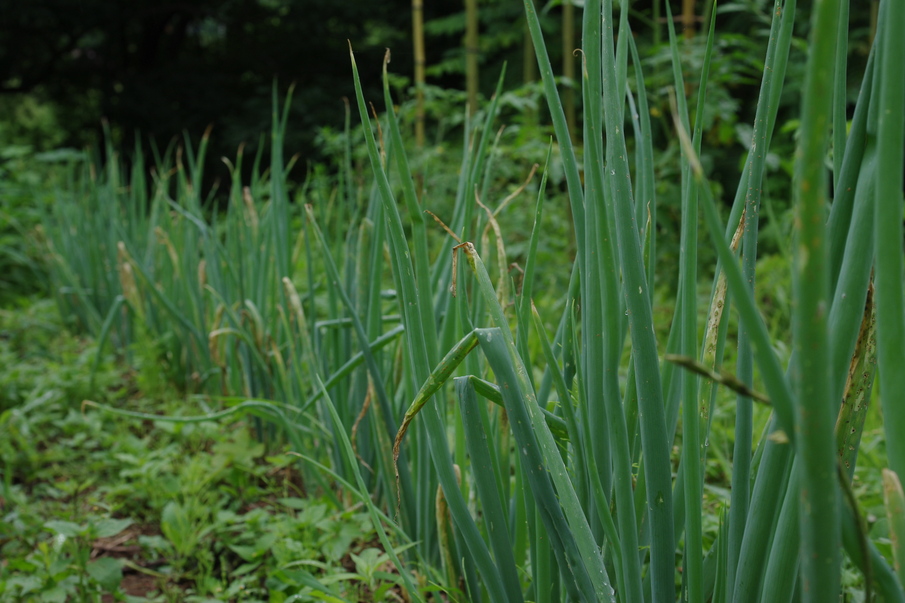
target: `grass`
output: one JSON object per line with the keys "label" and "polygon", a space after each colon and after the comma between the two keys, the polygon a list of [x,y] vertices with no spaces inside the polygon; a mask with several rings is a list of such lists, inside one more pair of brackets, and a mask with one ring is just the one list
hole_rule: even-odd
{"label": "grass", "polygon": [[[905,126],[885,108],[903,106],[898,6],[882,4],[881,24],[849,129],[843,93],[844,62],[833,55],[848,39],[834,2],[814,5],[793,178],[791,258],[760,258],[760,210],[773,211],[762,191],[797,19],[795,1],[776,2],[748,153],[728,215],[719,208],[702,162],[711,59],[718,51],[713,19],[698,74],[683,71],[681,44],[670,30],[673,90],[696,92],[674,96],[670,115],[679,201],[677,286],[665,286],[656,263],[673,232],[664,235],[646,82],[627,11],[615,12],[611,0],[588,0],[584,6],[582,91],[584,115],[580,158],[569,134],[534,6],[524,3],[555,136],[534,184],[527,165],[512,179],[497,126],[502,86],[479,113],[466,117],[459,165],[409,158],[408,123],[397,113],[384,64],[384,114],[377,115],[363,96],[352,54],[358,119],[372,179],[359,189],[348,131],[337,185],[315,170],[303,187],[292,189],[282,148],[290,98],[281,106],[274,87],[270,165],[236,155],[225,207],[203,198],[206,135],[195,151],[189,139],[154,158],[151,179],[139,152],[128,173],[112,147],[102,170],[85,163],[44,220],[56,300],[63,315],[98,338],[87,389],[98,393],[107,345],[127,363],[144,362],[188,394],[179,409],[130,409],[118,399],[98,400],[99,412],[188,430],[217,418],[247,417],[261,445],[301,455],[286,467],[322,496],[335,497],[335,483],[365,511],[377,538],[367,558],[396,568],[357,572],[377,599],[404,592],[410,600],[535,601],[831,601],[843,594],[901,602],[902,491],[899,482],[897,385],[902,354],[902,151]],[[162,505],[160,526],[175,559],[186,559],[208,534],[176,528],[207,523],[205,490]],[[508,205],[518,203],[529,225],[514,269]],[[575,250],[563,254],[555,236],[569,214]],[[268,573],[270,593],[312,585]],[[765,321],[764,297],[789,299],[789,308]],[[724,371],[723,388],[699,373]],[[564,195],[546,183],[560,173]],[[86,540],[77,521],[64,528]],[[830,137],[835,149],[829,170],[826,157]]]}

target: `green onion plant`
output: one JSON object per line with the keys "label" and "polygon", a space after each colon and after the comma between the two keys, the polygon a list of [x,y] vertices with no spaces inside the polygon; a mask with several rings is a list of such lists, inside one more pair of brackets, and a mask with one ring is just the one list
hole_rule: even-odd
{"label": "green onion plant", "polygon": [[[520,279],[512,279],[499,213],[515,197],[495,199],[493,162],[501,87],[480,112],[467,116],[454,201],[432,197],[430,171],[415,178],[407,154],[412,148],[393,102],[384,62],[384,114],[371,113],[351,51],[357,107],[373,181],[356,191],[347,148],[340,188],[312,179],[291,195],[281,145],[287,117],[275,94],[269,169],[256,157],[250,182],[242,182],[242,152],[232,163],[228,207],[211,220],[211,205],[201,197],[205,142],[155,157],[154,181],[145,183],[140,158],[127,176],[109,148],[105,172],[91,173],[58,204],[44,226],[54,253],[58,301],[67,316],[119,346],[151,343],[187,390],[254,416],[261,438],[285,438],[300,455],[305,478],[341,484],[372,511],[388,554],[391,536],[416,545],[392,557],[410,599],[427,601],[436,588],[457,601],[753,602],[840,600],[843,555],[862,572],[866,600],[903,601],[905,426],[905,319],[903,297],[902,165],[905,146],[905,5],[882,0],[877,33],[849,125],[845,99],[848,1],[816,0],[807,15],[791,0],[775,0],[751,143],[731,206],[721,211],[700,160],[719,5],[710,9],[703,68],[693,75],[684,70],[672,19],[667,19],[673,72],[671,125],[680,146],[681,227],[678,283],[669,313],[655,312],[658,200],[648,96],[628,2],[585,0],[582,10],[582,143],[573,145],[535,5],[524,0],[526,18],[555,135],[537,184],[515,201],[534,211]],[[793,209],[791,359],[779,356],[757,303],[759,220],[766,166],[797,22],[810,22],[791,202]],[[867,532],[852,480],[867,407],[880,397],[889,465],[882,474],[893,556],[884,556]],[[554,163],[561,164],[574,231],[576,253],[552,266],[537,259],[550,206],[546,180]],[[735,420],[731,492],[718,508],[705,503],[705,469],[715,460],[708,446],[717,402],[731,405]],[[540,302],[537,276],[550,269],[570,274],[560,303]],[[755,432],[754,404],[770,405],[767,429]],[[697,251],[702,243],[716,249],[716,266],[702,266]],[[698,284],[712,272],[709,298],[698,297]],[[738,317],[738,338],[728,336],[730,316]]]}

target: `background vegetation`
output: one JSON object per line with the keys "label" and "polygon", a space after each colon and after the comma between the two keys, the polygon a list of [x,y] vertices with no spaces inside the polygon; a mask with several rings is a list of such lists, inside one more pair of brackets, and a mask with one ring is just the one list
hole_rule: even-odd
{"label": "background vegetation", "polygon": [[[884,18],[837,3],[751,2],[699,7],[634,4],[629,11],[591,1],[580,7],[495,1],[425,18],[425,82],[407,58],[409,6],[381,5],[366,22],[307,3],[233,2],[67,12],[41,2],[13,9],[0,60],[7,112],[0,168],[2,302],[0,596],[7,600],[487,600],[754,601],[902,600],[900,453],[887,435],[899,429],[897,392],[903,342],[901,241],[902,87],[896,8],[874,6]],[[403,45],[382,75],[377,48]],[[348,72],[345,37],[357,50]]]}

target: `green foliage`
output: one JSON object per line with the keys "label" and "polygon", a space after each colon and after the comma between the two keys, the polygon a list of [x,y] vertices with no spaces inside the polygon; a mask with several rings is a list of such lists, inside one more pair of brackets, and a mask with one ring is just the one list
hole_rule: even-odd
{"label": "green foliage", "polygon": [[[37,227],[43,214],[43,207],[53,199],[54,188],[65,183],[69,172],[69,164],[80,157],[80,153],[70,149],[62,149],[37,153],[32,146],[14,142],[28,137],[24,135],[13,134],[7,145],[0,148],[0,197],[3,201],[0,211],[0,306],[13,305],[20,296],[27,296],[42,290],[46,280],[42,234]],[[51,128],[53,124],[44,124],[33,129],[30,124],[25,133],[41,136],[45,127]],[[5,124],[0,121],[0,129]]]}
{"label": "green foliage", "polygon": [[44,290],[46,279],[45,253],[41,232],[37,227],[43,214],[43,208],[52,200],[55,187],[65,186],[70,172],[70,164],[82,155],[73,149],[59,148],[65,138],[57,115],[52,104],[41,102],[36,95],[16,94],[0,97],[0,200],[0,307],[16,305],[19,299]]}
{"label": "green foliage", "polygon": [[[89,394],[89,369],[97,347],[90,341],[60,332],[60,322],[52,305],[44,302],[0,315],[0,355],[2,359],[0,425],[0,595],[2,601],[98,601],[103,593],[121,600],[193,601],[210,600],[282,601],[297,595],[296,600],[311,600],[316,588],[338,600],[383,601],[399,577],[386,571],[382,551],[374,549],[374,527],[368,514],[356,507],[342,508],[332,496],[304,498],[305,488],[291,458],[279,451],[267,457],[264,445],[254,442],[246,425],[146,423],[79,409],[80,401]],[[165,383],[158,384],[159,398],[149,399],[136,385],[136,374],[105,361],[94,379],[105,400],[125,408],[174,413],[185,412],[185,405]],[[150,584],[142,584],[136,577],[149,576]]]}
{"label": "green foliage", "polygon": [[[504,61],[520,62],[521,48],[524,37],[524,28],[513,27],[513,23],[520,23],[522,7],[515,3],[496,0],[479,2],[478,15],[480,32],[479,41],[479,61],[489,66],[498,65]],[[427,65],[426,76],[435,78],[450,74],[465,74],[465,46],[462,42],[466,27],[466,14],[462,11],[427,20],[424,26],[430,45],[443,46],[442,58]],[[545,15],[545,23],[551,32],[559,32],[559,25],[556,21],[558,14]],[[484,88],[490,89],[494,82],[496,68],[491,67],[489,74],[484,74]],[[514,69],[509,83],[518,83],[515,77],[521,71]],[[447,42],[455,41],[454,45]]]}
{"label": "green foliage", "polygon": [[[446,117],[442,127],[461,127],[462,147],[411,148],[412,108],[391,95],[406,83],[384,72],[384,114],[375,113],[352,59],[360,133],[320,131],[338,172],[314,167],[304,185],[293,189],[282,153],[290,111],[273,96],[270,167],[259,154],[248,178],[242,151],[230,165],[229,205],[216,212],[203,195],[206,137],[155,157],[156,179],[147,183],[140,151],[128,173],[111,145],[104,164],[89,163],[44,218],[57,303],[73,324],[98,337],[88,388],[104,383],[104,349],[176,384],[186,403],[157,415],[120,399],[100,400],[104,417],[168,425],[169,436],[200,437],[207,456],[167,464],[168,456],[131,454],[161,528],[153,547],[199,596],[209,596],[229,575],[232,588],[254,573],[277,600],[392,598],[398,588],[414,601],[432,597],[428,584],[459,600],[526,601],[826,601],[872,590],[888,601],[901,601],[901,491],[897,481],[901,409],[894,402],[902,353],[901,161],[905,125],[886,108],[902,106],[901,17],[889,4],[849,129],[844,75],[846,27],[835,27],[833,7],[819,6],[806,43],[796,39],[796,4],[789,0],[757,13],[752,40],[768,25],[767,49],[748,39],[716,37],[714,29],[698,43],[680,44],[668,17],[669,44],[641,62],[627,11],[615,15],[610,0],[585,2],[582,89],[585,122],[579,150],[569,130],[536,7],[524,2],[542,82],[504,95],[505,72],[485,108],[466,118]],[[302,461],[283,464],[330,499],[335,509],[359,503],[371,537],[354,545],[342,524],[287,548],[277,571],[267,561],[293,532],[276,513],[244,508],[241,500],[260,477],[261,457],[289,448]],[[214,420],[251,416],[255,439],[215,426]],[[732,91],[747,86],[757,93],[753,114],[739,114]],[[803,103],[785,104],[784,83],[793,76],[803,80]],[[884,432],[862,431],[879,399]],[[445,114],[455,94],[436,93],[430,103]],[[727,220],[714,197],[734,190]],[[542,93],[553,126],[535,120]],[[792,50],[804,43],[810,53],[804,70]],[[888,519],[862,521],[862,503]],[[833,131],[832,171],[827,170],[828,131]],[[344,573],[314,573],[334,568],[349,553]],[[871,390],[877,371],[884,381],[879,395]]]}
{"label": "green foliage", "polygon": [[22,94],[0,96],[0,113],[4,116],[0,124],[0,139],[8,146],[25,146],[38,151],[48,151],[60,147],[65,141],[65,133],[54,106],[40,100],[36,95]]}

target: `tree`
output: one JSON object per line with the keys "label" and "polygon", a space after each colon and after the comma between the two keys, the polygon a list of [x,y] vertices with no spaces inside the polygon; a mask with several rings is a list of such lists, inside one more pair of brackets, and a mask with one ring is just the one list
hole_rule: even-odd
{"label": "tree", "polygon": [[[342,97],[352,95],[347,39],[351,41],[362,62],[373,61],[374,69],[364,69],[365,83],[377,94],[383,48],[407,45],[407,0],[374,3],[355,0],[328,3],[305,0],[182,0],[174,3],[151,0],[28,0],[0,0],[0,95],[32,93],[56,104],[67,127],[67,143],[79,145],[97,136],[101,117],[107,117],[119,142],[127,146],[137,130],[164,143],[185,130],[196,137],[213,123],[212,156],[233,155],[240,142],[254,144],[269,127],[272,82],[276,78],[283,88],[297,81],[288,151],[310,155],[316,126],[343,123]],[[412,61],[401,52],[394,67],[408,72]]]}

